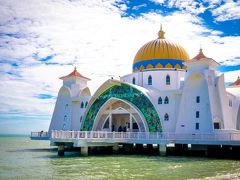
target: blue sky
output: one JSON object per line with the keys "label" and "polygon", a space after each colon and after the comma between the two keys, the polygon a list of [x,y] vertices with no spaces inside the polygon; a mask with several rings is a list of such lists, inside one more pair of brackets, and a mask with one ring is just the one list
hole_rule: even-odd
{"label": "blue sky", "polygon": [[225,84],[235,81],[240,72],[240,1],[234,1],[206,0],[202,1],[184,0],[151,0],[147,1],[141,0],[132,1],[116,0],[105,1],[97,0],[73,0],[69,1],[65,0],[54,1],[48,0],[12,0],[6,1],[0,0],[0,118],[0,133],[30,133],[30,131],[47,130],[50,122],[58,91],[62,83],[59,77],[70,73],[75,65],[83,75],[93,79],[89,83],[92,93],[106,80],[112,76],[116,79],[120,76],[131,72],[133,58],[140,47],[147,42],[156,38],[161,22],[166,33],[166,38],[182,45],[191,57],[195,57],[201,45],[206,56],[211,57],[221,64],[219,68],[220,73],[225,72]]}

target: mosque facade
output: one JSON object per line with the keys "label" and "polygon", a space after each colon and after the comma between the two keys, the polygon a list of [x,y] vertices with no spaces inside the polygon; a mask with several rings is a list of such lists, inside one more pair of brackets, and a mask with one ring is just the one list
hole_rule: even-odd
{"label": "mosque facade", "polygon": [[190,59],[186,50],[181,46],[164,38],[164,32],[161,28],[158,34],[158,38],[147,43],[140,48],[133,61],[132,73],[120,77],[120,80],[110,79],[101,85],[92,96],[87,84],[90,79],[80,74],[75,67],[73,72],[66,76],[60,78],[64,82],[59,91],[50,126],[49,133],[53,130],[74,131],[141,132],[161,132],[177,134],[211,134],[225,132],[234,132],[240,130],[240,79],[225,88],[224,75],[216,71],[217,67],[221,65],[213,59],[205,56],[201,48],[199,54]]}

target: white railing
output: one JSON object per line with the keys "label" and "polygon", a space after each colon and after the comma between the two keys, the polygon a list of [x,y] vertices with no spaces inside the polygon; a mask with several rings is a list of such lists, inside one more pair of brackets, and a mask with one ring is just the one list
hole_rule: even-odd
{"label": "white railing", "polygon": [[31,137],[49,137],[49,136],[48,132],[42,131],[38,132],[31,132]]}
{"label": "white railing", "polygon": [[59,131],[53,130],[51,134],[51,138],[54,139],[118,139],[127,140],[125,139],[138,140],[161,140],[174,141],[189,140],[189,141],[193,140],[198,141],[240,141],[240,132],[234,133],[202,134],[184,134],[162,133],[140,132],[118,132],[96,131]]}

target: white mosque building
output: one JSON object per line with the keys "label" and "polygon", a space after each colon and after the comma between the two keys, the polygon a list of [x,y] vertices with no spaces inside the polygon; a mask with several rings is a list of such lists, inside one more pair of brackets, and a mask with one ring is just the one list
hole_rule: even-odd
{"label": "white mosque building", "polygon": [[90,79],[80,74],[75,67],[73,72],[66,76],[60,78],[64,82],[59,91],[49,130],[78,131],[98,131],[117,132],[121,131],[128,132],[160,132],[182,134],[190,133],[207,134],[240,130],[240,79],[226,88],[224,82],[224,74],[220,74],[215,70],[220,64],[213,59],[206,57],[201,48],[198,55],[190,59],[188,53],[183,47],[168,40],[164,36],[164,31],[161,29],[158,33],[158,38],[147,43],[140,48],[133,61],[132,72],[120,78],[120,80],[109,79],[98,88],[95,94],[91,95],[87,83]]}

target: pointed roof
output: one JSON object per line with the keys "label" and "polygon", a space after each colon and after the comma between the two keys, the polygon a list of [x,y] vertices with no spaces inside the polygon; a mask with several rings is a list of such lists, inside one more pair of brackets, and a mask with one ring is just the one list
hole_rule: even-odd
{"label": "pointed roof", "polygon": [[199,54],[198,55],[191,59],[192,60],[197,60],[198,61],[204,59],[209,57],[206,57],[203,53],[202,47],[201,49],[200,47]]}
{"label": "pointed roof", "polygon": [[229,85],[231,87],[240,86],[240,77],[238,75],[238,79],[233,83]]}
{"label": "pointed roof", "polygon": [[158,39],[165,39],[164,35],[165,33],[162,29],[162,23],[160,26],[160,29],[158,33]]}
{"label": "pointed roof", "polygon": [[82,75],[78,72],[76,67],[75,67],[73,72],[72,72],[66,76],[60,77],[60,79],[63,79],[61,80],[68,78],[74,77],[78,77],[83,78],[87,80],[92,80]]}

